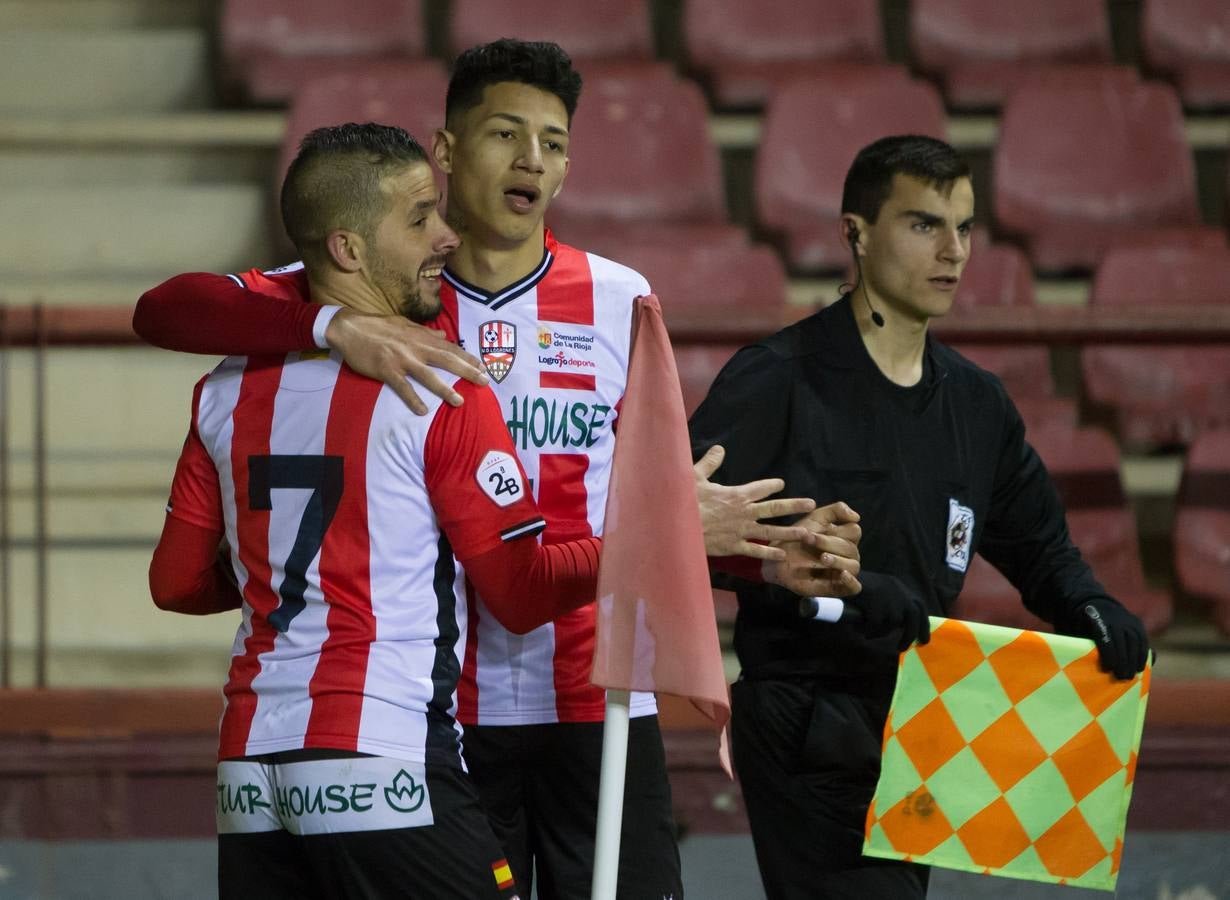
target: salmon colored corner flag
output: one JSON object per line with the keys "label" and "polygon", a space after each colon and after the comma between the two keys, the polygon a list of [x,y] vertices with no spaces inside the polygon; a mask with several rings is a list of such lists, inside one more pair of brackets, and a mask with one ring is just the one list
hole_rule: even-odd
{"label": "salmon colored corner flag", "polygon": [[675,362],[657,298],[651,295],[636,300],[629,377],[617,424],[618,432],[607,506],[598,581],[595,653],[591,681],[604,688],[666,693],[687,697],[720,730],[728,720],[730,712],[694,479],[684,407]]}

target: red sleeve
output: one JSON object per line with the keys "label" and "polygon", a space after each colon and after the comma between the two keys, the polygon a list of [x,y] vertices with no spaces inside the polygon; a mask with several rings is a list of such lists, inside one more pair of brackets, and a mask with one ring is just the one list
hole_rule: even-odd
{"label": "red sleeve", "polygon": [[134,311],[133,328],[140,337],[157,346],[177,351],[217,355],[282,354],[316,348],[312,328],[321,307],[307,302],[287,302],[289,297],[268,290],[269,279],[261,279],[254,290],[255,271],[242,277],[200,273],[177,275],[141,296]]}
{"label": "red sleeve", "polygon": [[595,600],[601,538],[590,537],[568,542],[544,546],[533,540],[518,540],[502,544],[478,556],[463,561],[467,575],[501,625],[513,633],[523,634]]}
{"label": "red sleeve", "polygon": [[242,599],[230,573],[217,555],[224,530],[219,481],[216,469],[202,442],[196,424],[204,378],[195,386],[189,432],[177,464],[162,534],[153,556],[149,574],[151,593],[155,603],[161,609],[191,614],[204,614],[238,608]]}
{"label": "red sleeve", "polygon": [[587,538],[544,548],[535,540],[518,540],[539,534],[546,525],[532,495],[491,388],[458,381],[454,386],[466,401],[461,407],[440,406],[430,428],[424,449],[427,491],[441,527],[476,588],[500,623],[517,634],[526,632],[595,599],[599,538]]}
{"label": "red sleeve", "polygon": [[162,610],[195,615],[203,615],[237,609],[242,605],[242,597],[226,564],[218,555],[221,532],[197,526],[168,514],[149,569],[149,584],[154,603]]}
{"label": "red sleeve", "polygon": [[168,514],[198,527],[216,532],[220,535],[224,529],[219,478],[213,462],[202,442],[196,425],[201,393],[206,379],[202,379],[194,388],[190,428],[178,461],[167,506]]}
{"label": "red sleeve", "polygon": [[441,404],[429,428],[424,447],[425,482],[433,510],[458,559],[465,560],[482,554],[505,542],[527,535],[538,535],[546,526],[532,494],[491,388],[459,380],[453,386],[466,402],[459,408]]}

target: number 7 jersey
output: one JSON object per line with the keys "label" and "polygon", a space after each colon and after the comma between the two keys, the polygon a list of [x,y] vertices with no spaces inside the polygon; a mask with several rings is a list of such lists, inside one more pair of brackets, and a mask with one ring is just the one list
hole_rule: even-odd
{"label": "number 7 jersey", "polygon": [[[437,324],[484,363],[507,427],[547,524],[541,539],[547,545],[602,533],[619,410],[626,385],[633,300],[651,291],[646,279],[628,267],[560,243],[547,231],[541,264],[525,278],[494,293],[469,285],[446,268],[441,294],[444,309]],[[589,682],[594,648],[594,607],[593,603],[522,636],[503,629],[467,584],[471,606],[465,657],[458,692],[458,718],[463,724],[506,725],[602,721],[606,694]],[[631,715],[644,715],[657,711],[651,694],[633,694]]]}

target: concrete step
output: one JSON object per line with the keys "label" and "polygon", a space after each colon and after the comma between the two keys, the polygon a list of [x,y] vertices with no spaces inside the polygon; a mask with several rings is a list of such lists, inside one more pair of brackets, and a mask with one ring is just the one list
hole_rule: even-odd
{"label": "concrete step", "polygon": [[[0,276],[26,278],[54,272],[58,277],[99,276],[106,278],[158,271],[170,274],[193,270],[231,271],[269,263],[268,224],[273,191],[259,184],[155,185],[76,187],[17,187],[6,190],[0,209],[0,243],[7,249],[0,263]],[[71,240],[64,229],[71,228]]]}
{"label": "concrete step", "polygon": [[272,196],[276,153],[270,150],[257,150],[224,148],[112,149],[94,150],[86,148],[9,149],[0,145],[0,186],[6,189],[35,184],[96,186],[119,185],[143,185],[268,184]]}
{"label": "concrete step", "polygon": [[217,17],[218,0],[0,0],[0,28],[79,29],[116,29],[142,27],[213,27]]}
{"label": "concrete step", "polygon": [[208,33],[200,28],[93,30],[12,29],[0,33],[0,83],[6,87],[0,95],[0,113],[99,112],[105,110],[133,112],[207,107],[214,99]]}

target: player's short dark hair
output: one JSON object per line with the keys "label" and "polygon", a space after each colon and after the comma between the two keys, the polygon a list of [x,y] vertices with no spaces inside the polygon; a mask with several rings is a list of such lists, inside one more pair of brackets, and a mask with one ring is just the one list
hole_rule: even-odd
{"label": "player's short dark hair", "polygon": [[305,136],[284,178],[281,193],[281,214],[286,232],[305,261],[321,259],[326,235],[337,229],[350,230],[370,238],[375,225],[388,209],[389,199],[381,190],[381,183],[387,177],[414,163],[427,163],[427,154],[421,145],[403,128],[373,123],[349,123],[315,129]]}
{"label": "player's short dark hair", "polygon": [[479,105],[486,87],[499,83],[512,82],[529,85],[554,95],[563,103],[570,124],[581,93],[582,79],[567,53],[556,43],[503,38],[465,50],[455,61],[447,92],[445,110],[446,123],[453,123],[455,117]]}
{"label": "player's short dark hair", "polygon": [[935,138],[918,135],[898,135],[879,139],[860,150],[848,171],[844,183],[841,211],[862,216],[868,223],[874,223],[891,190],[893,177],[899,173],[924,181],[941,191],[948,191],[958,179],[971,177],[970,165],[948,144]]}

